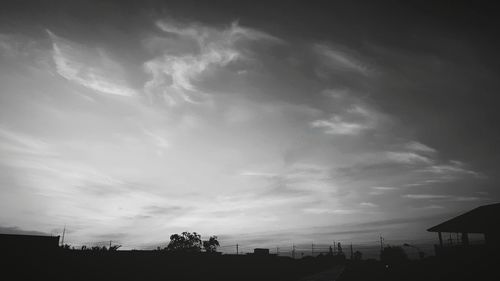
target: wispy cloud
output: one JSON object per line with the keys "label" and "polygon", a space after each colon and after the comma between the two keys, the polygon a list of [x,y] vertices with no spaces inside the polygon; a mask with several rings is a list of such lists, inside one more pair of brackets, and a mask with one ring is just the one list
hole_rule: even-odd
{"label": "wispy cloud", "polygon": [[18,132],[0,125],[0,149],[17,153],[24,153],[42,155],[48,155],[52,154],[47,143],[40,139],[23,133]]}
{"label": "wispy cloud", "polygon": [[169,148],[170,146],[168,139],[163,132],[154,132],[150,130],[146,129],[144,129],[144,134],[149,137],[154,145],[158,148],[157,152],[161,155],[165,149]]}
{"label": "wispy cloud", "polygon": [[380,186],[376,186],[374,187],[370,187],[373,189],[382,191],[386,191],[397,190],[397,188],[395,187],[390,187]]}
{"label": "wispy cloud", "polygon": [[370,202],[363,202],[359,204],[361,205],[359,206],[364,207],[378,207],[378,205]]}
{"label": "wispy cloud", "polygon": [[336,112],[330,114],[330,118],[314,120],[309,124],[314,128],[322,128],[326,134],[337,135],[358,135],[366,131],[379,129],[388,118],[382,114],[382,113],[371,107],[365,102],[357,98],[348,92],[329,89],[322,92],[323,94],[331,98],[335,106],[333,109]]}
{"label": "wispy cloud", "polygon": [[269,178],[273,178],[278,176],[279,175],[275,173],[271,173],[252,171],[245,171],[240,173],[241,176],[252,177]]}
{"label": "wispy cloud", "polygon": [[355,214],[360,212],[360,210],[346,209],[337,209],[319,208],[307,208],[303,210],[305,213],[314,214],[327,214],[342,215],[346,215]]}
{"label": "wispy cloud", "polygon": [[433,163],[433,160],[427,157],[411,152],[397,152],[389,151],[391,152],[386,152],[386,156],[389,161],[391,161],[404,164],[429,164]]}
{"label": "wispy cloud", "polygon": [[461,175],[467,175],[476,177],[480,178],[483,177],[480,173],[467,169],[464,163],[457,161],[450,161],[449,164],[433,165],[429,166],[422,170],[422,171],[444,176],[452,176],[450,177]]}
{"label": "wispy cloud", "polygon": [[392,191],[397,190],[397,188],[396,187],[384,186],[373,186],[369,188],[373,190],[370,191],[368,193],[368,194],[373,195],[380,195],[385,194]]}
{"label": "wispy cloud", "polygon": [[426,145],[416,141],[412,141],[405,144],[404,147],[409,150],[424,153],[435,153],[438,152],[434,149]]}
{"label": "wispy cloud", "polygon": [[406,195],[402,195],[402,197],[411,199],[434,200],[440,200],[459,201],[476,201],[482,199],[478,197],[464,196],[447,195],[437,194],[404,194]]}
{"label": "wispy cloud", "polygon": [[356,135],[365,130],[370,128],[368,125],[359,123],[350,122],[342,121],[342,117],[338,116],[334,116],[330,119],[326,120],[316,120],[311,123],[311,126],[315,128],[321,128],[325,129],[325,134],[340,135]]}
{"label": "wispy cloud", "polygon": [[380,195],[399,189],[395,187],[376,186],[375,186],[373,187],[371,187],[369,188],[373,190],[368,193],[371,195]]}
{"label": "wispy cloud", "polygon": [[17,59],[33,56],[33,53],[37,53],[37,49],[40,48],[38,42],[28,37],[21,34],[12,34],[0,33],[0,58]]}
{"label": "wispy cloud", "polygon": [[[252,40],[261,40],[275,42],[280,42],[280,40],[268,34],[248,28],[244,28],[235,23],[226,29],[217,29],[195,24],[182,24],[166,21],[158,21],[157,26],[166,33],[166,40],[185,40],[184,45],[175,50],[168,49],[164,50],[162,55],[144,63],[144,69],[151,75],[151,79],[145,84],[145,91],[151,96],[161,96],[167,105],[175,105],[180,102],[199,103],[206,101],[206,93],[194,84],[201,75],[211,69],[225,66],[234,61],[244,59],[245,56],[236,43]],[[178,38],[170,38],[174,34]]]}
{"label": "wispy cloud", "polygon": [[320,44],[316,44],[313,48],[316,53],[321,56],[324,62],[330,69],[338,71],[347,71],[359,73],[364,75],[368,75],[372,73],[372,69],[367,64],[356,58],[354,54],[350,54],[346,49],[336,48],[326,45]]}
{"label": "wispy cloud", "polygon": [[21,229],[21,228],[13,226],[2,226],[4,225],[0,226],[0,233],[5,234],[12,234],[31,235],[48,235],[48,233],[37,231]]}
{"label": "wispy cloud", "polygon": [[53,59],[56,66],[57,73],[68,80],[76,83],[100,93],[124,96],[133,96],[137,94],[136,91],[126,86],[128,82],[122,77],[123,70],[121,66],[116,62],[109,58],[103,50],[97,49],[93,49],[78,44],[62,38],[49,31],[47,31],[52,41],[53,48],[52,53]]}
{"label": "wispy cloud", "polygon": [[446,208],[440,205],[424,205],[426,206],[415,207],[411,207],[412,209],[419,210],[435,210],[444,209]]}

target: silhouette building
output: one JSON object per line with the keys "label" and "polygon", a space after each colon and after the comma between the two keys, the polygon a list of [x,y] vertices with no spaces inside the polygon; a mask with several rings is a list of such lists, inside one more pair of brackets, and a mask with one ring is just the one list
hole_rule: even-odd
{"label": "silhouette building", "polygon": [[29,235],[7,234],[0,234],[0,251],[5,252],[16,252],[29,251],[33,252],[40,251],[53,251],[58,249],[59,243],[59,236],[51,236]]}
{"label": "silhouette building", "polygon": [[440,249],[444,249],[443,237],[443,233],[451,233],[460,234],[461,247],[469,247],[469,234],[483,234],[486,246],[489,248],[500,248],[500,203],[481,206],[470,211],[448,220],[426,230],[432,232],[437,232],[439,240],[439,250],[436,245],[436,253],[438,253]]}
{"label": "silhouette building", "polygon": [[270,253],[269,249],[263,248],[255,248],[254,251],[254,255],[269,255]]}

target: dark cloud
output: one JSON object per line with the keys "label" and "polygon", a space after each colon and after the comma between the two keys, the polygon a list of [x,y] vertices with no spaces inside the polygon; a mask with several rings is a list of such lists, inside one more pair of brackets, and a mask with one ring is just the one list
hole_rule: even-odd
{"label": "dark cloud", "polygon": [[50,235],[50,234],[43,232],[30,230],[26,230],[18,227],[12,227],[0,226],[0,233],[3,234],[11,234],[30,235],[40,235],[45,236]]}
{"label": "dark cloud", "polygon": [[110,240],[113,241],[113,240],[116,242],[124,239],[130,235],[131,234],[125,233],[107,233],[102,234],[92,235],[92,236],[88,238],[92,238],[95,240],[100,242],[104,241],[109,242]]}
{"label": "dark cloud", "polygon": [[144,209],[147,214],[156,215],[173,215],[184,209],[183,207],[177,206],[166,206],[168,207],[162,206],[148,206],[144,208]]}

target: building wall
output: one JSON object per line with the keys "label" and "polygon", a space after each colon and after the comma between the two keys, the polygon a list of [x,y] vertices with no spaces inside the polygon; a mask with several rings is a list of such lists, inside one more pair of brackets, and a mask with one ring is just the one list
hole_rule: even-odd
{"label": "building wall", "polygon": [[22,235],[0,234],[0,251],[13,251],[17,252],[24,251],[47,251],[56,250],[59,245],[59,236],[44,236]]}

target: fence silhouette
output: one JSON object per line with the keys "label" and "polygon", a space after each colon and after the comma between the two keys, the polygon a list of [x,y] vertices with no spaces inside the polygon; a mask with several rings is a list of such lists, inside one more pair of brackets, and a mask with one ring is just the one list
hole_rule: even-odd
{"label": "fence silhouette", "polygon": [[[264,245],[260,245],[253,243],[231,243],[225,244],[223,243],[216,249],[223,254],[238,255],[244,255],[253,253],[255,248],[268,248],[270,254],[285,257],[289,257],[299,259],[303,257],[311,256],[326,255],[330,253],[330,247],[333,254],[335,255],[339,253],[337,243],[341,243],[342,247],[342,251],[346,258],[350,259],[352,254],[357,251],[361,252],[363,259],[379,259],[380,251],[381,247],[380,240],[362,241],[363,242],[355,241],[339,241],[335,240],[335,244],[331,243],[284,243],[278,243],[272,246],[268,242]],[[121,250],[156,250],[165,248],[168,242],[159,243],[158,245],[150,245],[126,243],[119,240],[104,240],[100,241],[91,241],[72,244],[71,241],[67,241],[71,249],[80,250],[84,246],[88,249],[96,246],[109,248],[110,246],[121,245]],[[419,256],[417,248],[428,256],[434,254],[434,249],[435,239],[417,239],[405,241],[399,240],[390,240],[384,239],[383,246],[389,245],[394,246],[402,246],[406,243],[412,245],[412,247],[404,247],[404,249],[410,259],[417,259]]]}

